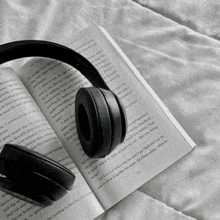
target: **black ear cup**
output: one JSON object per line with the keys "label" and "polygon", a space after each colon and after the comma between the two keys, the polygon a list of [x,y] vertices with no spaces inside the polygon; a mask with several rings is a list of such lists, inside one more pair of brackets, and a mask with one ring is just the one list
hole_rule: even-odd
{"label": "black ear cup", "polygon": [[53,204],[54,201],[41,193],[38,193],[38,191],[33,191],[36,190],[35,187],[31,187],[29,184],[28,186],[24,185],[24,180],[23,182],[21,181],[17,182],[9,180],[6,178],[0,177],[0,189],[5,192],[13,196],[23,200],[42,207],[46,207]]}
{"label": "black ear cup", "polygon": [[46,206],[50,205],[55,201],[59,199],[65,195],[67,191],[71,188],[75,180],[74,174],[63,166],[57,163],[49,158],[38,153],[18,145],[6,144],[3,149],[0,155],[0,172],[3,176],[0,180],[0,186],[1,190],[8,192],[18,197],[33,203],[39,204],[42,206]]}
{"label": "black ear cup", "polygon": [[120,143],[122,143],[124,141],[127,131],[127,119],[125,110],[124,106],[120,100],[117,96],[116,94],[112,93],[114,96],[117,102],[119,109],[121,117],[121,124],[122,128],[121,137]]}
{"label": "black ear cup", "polygon": [[111,148],[108,154],[113,151],[116,147],[118,145],[122,142],[123,142],[125,133],[126,121],[124,112],[122,106],[117,97],[114,93],[108,90],[100,89],[99,89],[101,92],[107,104],[111,121],[112,137]]}
{"label": "black ear cup", "polygon": [[126,131],[126,121],[125,114],[121,112],[123,109],[115,96],[111,91],[92,87],[88,88],[82,88],[78,90],[76,97],[75,107],[76,123],[79,139],[84,150],[87,155],[92,158],[101,158],[107,155],[122,141]]}

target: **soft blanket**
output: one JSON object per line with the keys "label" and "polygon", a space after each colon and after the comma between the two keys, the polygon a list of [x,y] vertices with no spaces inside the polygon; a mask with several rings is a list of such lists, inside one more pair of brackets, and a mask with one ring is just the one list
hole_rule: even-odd
{"label": "soft blanket", "polygon": [[[15,40],[28,39],[37,39],[48,40],[63,44],[68,45],[73,35],[91,24],[97,24],[103,26],[112,36],[132,62],[170,110],[184,128],[197,144],[196,148],[189,154],[144,185],[97,219],[110,220],[129,219],[142,220],[146,219],[155,220],[167,219],[172,220],[220,220],[220,214],[220,85],[220,17],[219,13],[220,3],[216,0],[169,0],[165,1],[159,0],[79,0],[0,0],[0,44]],[[18,69],[26,60],[20,59],[3,65]]]}

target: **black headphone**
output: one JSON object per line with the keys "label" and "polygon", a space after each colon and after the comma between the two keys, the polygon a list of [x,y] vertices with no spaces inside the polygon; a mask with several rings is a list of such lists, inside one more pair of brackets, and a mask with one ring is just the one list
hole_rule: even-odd
{"label": "black headphone", "polygon": [[[75,110],[76,124],[79,140],[86,154],[92,158],[100,158],[104,157],[114,150],[116,146],[124,141],[127,129],[127,123],[125,111],[122,104],[117,96],[110,90],[97,70],[88,60],[78,53],[69,48],[52,42],[32,40],[18,41],[5,44],[0,46],[0,64],[16,59],[26,57],[45,57],[55,59],[67,63],[81,72],[91,83],[95,87],[85,88],[81,88],[77,91],[75,103]],[[38,153],[21,146],[13,144],[5,144],[0,155],[0,189],[17,197],[44,207],[52,204],[52,203],[65,195],[67,190],[71,189],[75,179],[74,174],[68,169],[47,157]]]}

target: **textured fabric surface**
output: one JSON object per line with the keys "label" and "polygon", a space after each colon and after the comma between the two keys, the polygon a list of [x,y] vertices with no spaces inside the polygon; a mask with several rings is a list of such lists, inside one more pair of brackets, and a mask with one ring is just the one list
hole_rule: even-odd
{"label": "textured fabric surface", "polygon": [[[220,47],[219,38],[220,16],[219,18],[220,3],[216,0],[176,0],[163,1],[159,0],[138,0],[134,1],[128,0],[65,0],[61,1],[55,0],[6,0],[0,2],[0,44],[15,40],[28,39],[38,39],[54,41],[68,46],[72,40],[72,36],[84,28],[92,24],[102,25],[112,36],[132,62],[168,107],[173,114],[197,144],[197,146],[192,152],[170,167],[98,218],[107,220],[124,219],[149,219],[153,220],[172,219],[186,220],[190,219],[205,220],[220,220],[220,135],[220,63]],[[18,69],[26,60],[20,59],[3,65]]]}
{"label": "textured fabric surface", "polygon": [[198,32],[219,40],[220,38],[220,29],[219,24],[220,16],[219,12],[220,2],[217,0],[184,0],[186,1],[180,0],[169,0],[165,1],[159,0],[132,0],[138,3],[145,7],[146,7],[157,13],[161,14],[165,17],[177,22],[178,23]]}

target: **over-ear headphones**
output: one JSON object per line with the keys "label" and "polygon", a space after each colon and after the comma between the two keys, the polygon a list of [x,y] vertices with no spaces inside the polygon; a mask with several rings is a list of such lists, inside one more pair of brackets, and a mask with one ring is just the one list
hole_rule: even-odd
{"label": "over-ear headphones", "polygon": [[[100,158],[104,157],[114,150],[116,146],[124,141],[127,129],[127,124],[125,111],[121,102],[117,96],[109,88],[95,67],[84,57],[75,51],[67,47],[52,42],[32,40],[18,41],[5,44],[0,46],[0,64],[5,62],[24,57],[45,57],[55,59],[66,63],[78,70],[87,78],[94,87],[86,88],[80,88],[76,94],[75,107],[75,116],[78,135],[80,142],[86,154],[92,158]],[[52,202],[62,197],[66,192],[73,185],[75,178],[74,174],[66,168],[54,161],[36,152],[14,144],[6,144],[3,149],[0,155],[0,189],[10,193],[16,196],[40,205],[45,206],[52,204]]]}

